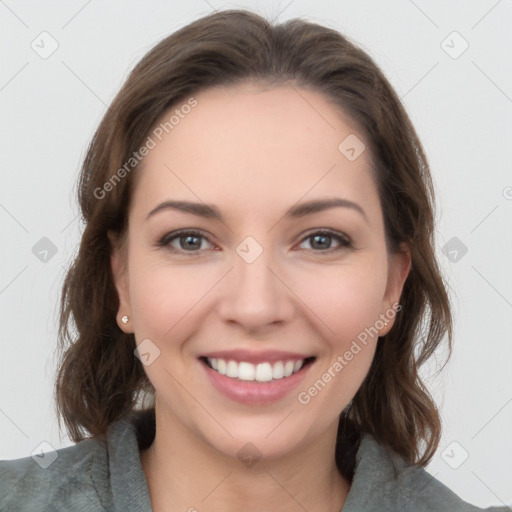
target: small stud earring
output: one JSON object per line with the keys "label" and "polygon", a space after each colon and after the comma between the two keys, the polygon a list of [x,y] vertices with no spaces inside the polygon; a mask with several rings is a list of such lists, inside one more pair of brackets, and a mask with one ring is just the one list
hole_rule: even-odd
{"label": "small stud earring", "polygon": [[127,324],[129,319],[127,315],[125,315],[121,318],[121,322],[124,324]]}

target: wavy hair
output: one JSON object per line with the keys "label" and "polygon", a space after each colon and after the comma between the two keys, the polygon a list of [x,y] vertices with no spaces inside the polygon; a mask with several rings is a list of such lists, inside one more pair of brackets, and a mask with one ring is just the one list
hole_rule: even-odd
{"label": "wavy hair", "polygon": [[335,458],[342,474],[351,479],[355,452],[362,432],[368,432],[413,465],[427,465],[438,447],[441,433],[440,414],[418,371],[446,336],[450,357],[452,345],[452,319],[446,285],[434,253],[434,190],[427,159],[414,128],[398,96],[371,57],[349,39],[331,28],[296,18],[277,25],[254,13],[242,10],[225,10],[203,17],[168,36],[147,53],[133,70],[106,112],[88,148],[79,177],[77,194],[84,225],[78,253],[67,271],[60,300],[59,341],[60,360],[55,389],[56,411],[61,426],[61,416],[73,441],[104,435],[111,423],[131,413],[154,407],[154,390],[134,352],[135,337],[120,330],[116,322],[119,302],[110,264],[111,246],[107,234],[110,230],[123,238],[127,230],[127,220],[136,172],[129,173],[107,193],[98,192],[144,142],[158,118],[172,106],[208,87],[234,85],[247,80],[276,86],[291,83],[320,93],[358,124],[370,152],[384,219],[387,249],[395,251],[405,242],[411,250],[411,269],[402,289],[401,310],[390,332],[379,341],[369,373],[340,418]]}

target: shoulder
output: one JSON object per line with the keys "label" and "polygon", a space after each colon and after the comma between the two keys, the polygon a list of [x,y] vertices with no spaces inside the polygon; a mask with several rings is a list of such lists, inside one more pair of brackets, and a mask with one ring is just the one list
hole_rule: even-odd
{"label": "shoulder", "polygon": [[151,511],[150,496],[140,459],[140,450],[150,445],[156,431],[154,410],[134,411],[111,424],[105,436],[84,440],[72,446],[49,453],[40,459],[37,455],[20,459],[0,461],[0,512],[57,512],[80,511],[95,512],[111,510],[124,510]]}
{"label": "shoulder", "polygon": [[356,468],[351,490],[347,499],[347,512],[354,510],[377,511],[382,512],[400,510],[404,512],[410,511],[419,512],[425,511],[476,512],[484,510],[495,512],[512,512],[510,507],[492,507],[483,509],[470,504],[464,501],[446,486],[421,467],[409,464],[390,449],[381,445],[369,434],[365,433],[362,438],[356,459]]}
{"label": "shoulder", "polygon": [[103,511],[108,507],[108,503],[102,503],[102,496],[109,496],[105,486],[108,482],[108,458],[105,440],[88,439],[69,447],[50,452],[40,456],[36,455],[18,459],[0,461],[0,512],[28,511],[37,512],[47,510],[78,510]]}

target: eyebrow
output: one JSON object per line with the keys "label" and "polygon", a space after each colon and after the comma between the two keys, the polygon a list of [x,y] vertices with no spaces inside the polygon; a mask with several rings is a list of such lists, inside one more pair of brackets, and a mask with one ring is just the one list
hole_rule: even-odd
{"label": "eyebrow", "polygon": [[[337,207],[344,207],[352,209],[360,213],[368,223],[368,219],[365,212],[361,206],[354,202],[346,199],[338,198],[331,198],[320,200],[312,200],[300,203],[293,206],[287,210],[284,216],[285,219],[295,219]],[[205,218],[212,219],[224,222],[221,212],[216,206],[208,204],[185,201],[179,201],[169,200],[161,203],[148,213],[146,220],[161,211],[170,209],[192,214]]]}

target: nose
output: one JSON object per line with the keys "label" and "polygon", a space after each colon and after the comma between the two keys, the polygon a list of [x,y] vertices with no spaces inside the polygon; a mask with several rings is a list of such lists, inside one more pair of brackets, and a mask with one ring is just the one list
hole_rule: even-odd
{"label": "nose", "polygon": [[286,278],[280,274],[275,261],[271,256],[271,250],[264,250],[255,261],[249,262],[238,254],[234,254],[233,262],[234,268],[223,282],[220,292],[221,298],[218,304],[218,311],[221,318],[226,322],[239,325],[247,332],[256,333],[285,323],[291,319],[294,311],[293,293],[286,284]]}

